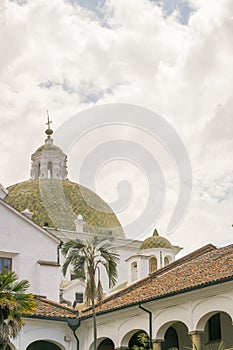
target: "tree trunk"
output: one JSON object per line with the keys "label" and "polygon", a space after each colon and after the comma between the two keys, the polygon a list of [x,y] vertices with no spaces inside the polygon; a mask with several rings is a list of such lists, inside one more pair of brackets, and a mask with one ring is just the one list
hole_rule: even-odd
{"label": "tree trunk", "polygon": [[92,304],[93,320],[93,325],[94,341],[94,350],[97,350],[97,328],[96,317],[95,302],[96,301],[92,300]]}

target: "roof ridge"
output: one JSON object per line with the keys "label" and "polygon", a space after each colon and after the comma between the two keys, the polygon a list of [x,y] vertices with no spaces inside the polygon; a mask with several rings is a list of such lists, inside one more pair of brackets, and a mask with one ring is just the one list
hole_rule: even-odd
{"label": "roof ridge", "polygon": [[[209,244],[192,253],[171,264],[172,268],[165,267],[152,275],[117,293],[106,299],[102,302],[103,309],[97,304],[97,314],[108,312],[138,304],[140,302],[144,303],[150,301],[172,296],[213,285],[226,282],[233,281],[233,244],[223,247],[217,248],[211,244]],[[91,309],[84,309],[80,318],[91,317]]]}
{"label": "roof ridge", "polygon": [[77,314],[77,310],[73,309],[72,307],[66,306],[58,302],[48,299],[47,298],[42,296],[34,295],[34,297],[35,299],[40,301],[60,308],[71,312],[75,314]]}
{"label": "roof ridge", "polygon": [[[150,280],[164,273],[165,272],[169,271],[176,267],[181,265],[189,261],[199,257],[205,254],[218,249],[217,247],[210,243],[192,252],[181,258],[154,272],[148,276],[145,277],[126,287],[121,290],[114,293],[107,297],[102,300],[101,304],[104,304],[118,296],[126,294],[132,290],[139,287],[140,285],[145,283],[146,280]],[[83,311],[87,311],[92,308],[89,305],[88,307],[82,310]],[[98,306],[99,304],[100,303],[95,304]]]}

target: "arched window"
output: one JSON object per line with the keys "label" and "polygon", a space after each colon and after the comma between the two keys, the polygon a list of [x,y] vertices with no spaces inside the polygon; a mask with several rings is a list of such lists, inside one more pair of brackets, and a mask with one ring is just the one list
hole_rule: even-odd
{"label": "arched window", "polygon": [[131,280],[133,281],[137,280],[137,262],[132,262],[131,267]]}
{"label": "arched window", "polygon": [[157,269],[157,259],[155,257],[151,257],[149,260],[149,272],[150,274],[156,271]]}
{"label": "arched window", "polygon": [[171,258],[167,256],[164,258],[164,266],[168,266],[166,265],[170,264],[171,260]]}
{"label": "arched window", "polygon": [[36,178],[39,178],[41,173],[40,164],[41,163],[38,163],[37,170]]}
{"label": "arched window", "polygon": [[48,178],[53,178],[53,173],[52,162],[50,162],[52,161],[48,162],[48,168],[47,166],[48,174]]}

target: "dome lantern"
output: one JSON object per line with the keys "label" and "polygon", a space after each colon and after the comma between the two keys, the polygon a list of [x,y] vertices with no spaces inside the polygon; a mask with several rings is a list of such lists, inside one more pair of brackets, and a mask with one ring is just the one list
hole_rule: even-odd
{"label": "dome lantern", "polygon": [[54,133],[50,126],[51,122],[48,115],[48,122],[46,123],[48,127],[45,132],[47,136],[46,141],[45,139],[45,144],[38,148],[34,154],[32,154],[31,158],[32,162],[31,167],[31,178],[34,179],[42,178],[61,179],[67,179],[67,157],[60,148],[53,144],[53,140],[50,136]]}

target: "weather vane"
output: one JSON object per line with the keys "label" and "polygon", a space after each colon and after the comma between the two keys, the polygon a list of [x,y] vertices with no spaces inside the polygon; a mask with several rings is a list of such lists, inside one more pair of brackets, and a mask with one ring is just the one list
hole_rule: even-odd
{"label": "weather vane", "polygon": [[50,122],[49,115],[48,111],[47,109],[48,122],[45,124],[48,125],[48,129],[44,132],[48,135],[48,140],[53,133],[53,131],[50,126],[50,125],[52,122],[51,120]]}
{"label": "weather vane", "polygon": [[48,125],[48,129],[52,129],[50,127],[50,125],[52,122],[51,120],[50,122],[49,115],[48,111],[47,109],[48,122],[45,124]]}

